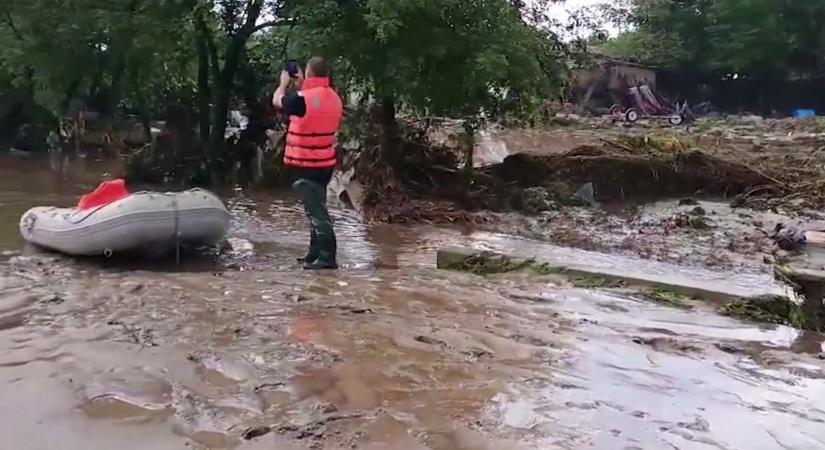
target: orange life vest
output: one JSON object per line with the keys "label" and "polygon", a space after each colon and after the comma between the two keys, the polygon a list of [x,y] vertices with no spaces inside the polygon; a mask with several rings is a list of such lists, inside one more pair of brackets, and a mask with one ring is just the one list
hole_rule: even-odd
{"label": "orange life vest", "polygon": [[304,168],[330,168],[336,166],[335,136],[340,124],[343,113],[343,107],[342,100],[334,90],[330,87],[329,78],[319,77],[312,77],[305,80],[299,93],[304,99],[306,106],[304,117],[290,116],[284,159],[285,165]]}

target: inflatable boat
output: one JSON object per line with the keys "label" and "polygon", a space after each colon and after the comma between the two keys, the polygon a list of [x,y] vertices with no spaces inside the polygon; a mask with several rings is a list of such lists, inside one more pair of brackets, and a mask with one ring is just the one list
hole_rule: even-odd
{"label": "inflatable boat", "polygon": [[77,208],[36,207],[26,212],[21,218],[19,227],[22,237],[28,242],[67,254],[81,256],[110,255],[121,252],[138,252],[154,256],[167,253],[182,244],[197,245],[210,245],[220,243],[229,229],[230,216],[223,202],[212,193],[198,188],[176,193],[141,192],[114,197],[102,204],[91,202],[85,196]]}

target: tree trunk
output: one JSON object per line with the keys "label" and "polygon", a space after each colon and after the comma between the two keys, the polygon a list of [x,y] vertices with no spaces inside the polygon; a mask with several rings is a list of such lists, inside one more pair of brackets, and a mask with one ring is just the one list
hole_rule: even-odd
{"label": "tree trunk", "polygon": [[462,140],[464,155],[464,162],[463,173],[465,184],[465,191],[468,190],[471,185],[473,177],[473,162],[475,138],[475,125],[469,121],[465,121]]}
{"label": "tree trunk", "polygon": [[125,54],[122,52],[118,54],[112,76],[112,82],[109,90],[108,101],[106,106],[108,110],[103,113],[111,119],[113,119],[116,115],[117,107],[121,100],[122,84],[123,76],[125,72],[126,68]]}
{"label": "tree trunk", "polygon": [[400,139],[396,114],[396,108],[394,98],[390,96],[380,98],[379,102],[377,119],[380,127],[379,143],[380,153],[382,158],[393,166],[399,164],[401,160],[401,150]]}
{"label": "tree trunk", "polygon": [[212,117],[211,134],[207,149],[208,151],[208,160],[212,177],[213,184],[218,185],[222,183],[220,179],[222,155],[225,145],[225,135],[227,126],[230,92],[230,86],[227,86],[221,78],[214,86],[214,102],[212,108]]}
{"label": "tree trunk", "polygon": [[[256,24],[264,4],[264,0],[254,0],[248,4],[246,11],[246,18],[243,25],[230,39],[227,48],[222,69],[218,70],[218,63],[214,49],[214,41],[206,40],[207,48],[213,54],[213,77],[212,90],[214,97],[212,108],[212,120],[208,150],[208,160],[213,184],[221,184],[221,166],[224,160],[223,155],[225,151],[225,135],[229,113],[229,105],[235,76],[246,44],[253,33],[257,31]],[[204,33],[208,33],[208,29],[201,18],[198,23]]]}
{"label": "tree trunk", "polygon": [[236,38],[232,40],[228,49],[225,62],[219,78],[213,85],[214,101],[212,108],[211,138],[209,142],[209,162],[211,167],[213,182],[218,182],[222,157],[225,150],[225,135],[229,113],[229,105],[233,82],[245,41]]}
{"label": "tree trunk", "polygon": [[[201,144],[205,146],[209,145],[211,128],[210,123],[210,105],[211,95],[209,81],[210,60],[205,36],[200,31],[196,37],[196,41],[198,57],[198,89],[199,111],[199,128]],[[215,61],[212,63],[216,64],[219,62]]]}
{"label": "tree trunk", "polygon": [[127,17],[124,25],[123,34],[115,37],[115,41],[112,49],[116,54],[116,58],[113,70],[112,80],[109,91],[109,96],[106,113],[112,118],[116,117],[117,107],[122,97],[123,87],[123,80],[127,67],[126,55],[131,51],[132,45],[132,28],[134,16],[137,5],[137,0],[131,0],[128,6]]}

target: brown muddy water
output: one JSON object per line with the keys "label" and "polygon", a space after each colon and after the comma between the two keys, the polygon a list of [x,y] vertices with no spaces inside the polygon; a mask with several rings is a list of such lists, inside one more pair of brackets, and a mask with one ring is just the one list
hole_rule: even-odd
{"label": "brown muddy water", "polygon": [[559,257],[601,265],[630,265],[660,272],[691,271],[691,275],[748,287],[769,282],[759,274],[739,277],[553,247],[499,234],[427,227],[366,226],[345,210],[334,210],[344,269],[334,273],[305,273],[297,268],[293,257],[302,252],[308,235],[300,209],[290,197],[236,192],[226,198],[233,212],[232,253],[216,262],[185,261],[182,266],[124,265],[107,260],[77,261],[26,248],[18,237],[17,220],[27,207],[42,204],[70,204],[116,167],[90,160],[57,162],[2,158],[0,170],[0,352],[0,449],[337,449],[452,450],[553,449],[825,449],[825,361],[820,359],[822,337],[782,327],[762,327],[718,316],[711,305],[695,303],[692,310],[667,308],[623,293],[575,288],[562,279],[509,276],[486,278],[435,270],[435,249],[449,243],[501,250],[539,247]]}

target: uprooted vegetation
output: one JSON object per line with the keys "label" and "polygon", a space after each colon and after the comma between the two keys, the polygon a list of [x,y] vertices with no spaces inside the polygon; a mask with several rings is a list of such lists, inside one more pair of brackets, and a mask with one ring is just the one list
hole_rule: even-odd
{"label": "uprooted vegetation", "polygon": [[[478,216],[466,213],[474,210],[517,211],[531,214],[577,202],[574,193],[584,186],[592,185],[595,200],[608,202],[647,200],[685,196],[699,196],[731,199],[734,206],[767,209],[781,207],[800,210],[825,207],[825,147],[805,146],[779,149],[767,146],[745,149],[731,142],[716,141],[714,145],[683,137],[621,134],[601,141],[600,145],[581,145],[564,152],[539,152],[510,154],[502,163],[475,170],[471,178],[464,178],[456,149],[429,142],[422,133],[413,133],[403,140],[403,159],[393,167],[381,162],[375,151],[364,151],[356,168],[356,176],[365,188],[364,212],[369,219],[393,222],[448,222],[477,220]],[[552,143],[553,130],[542,131]]]}
{"label": "uprooted vegetation", "polygon": [[758,299],[735,299],[722,306],[720,313],[733,317],[759,322],[773,324],[790,326],[794,328],[819,330],[817,322],[806,316],[801,306],[782,296],[772,296]]}

